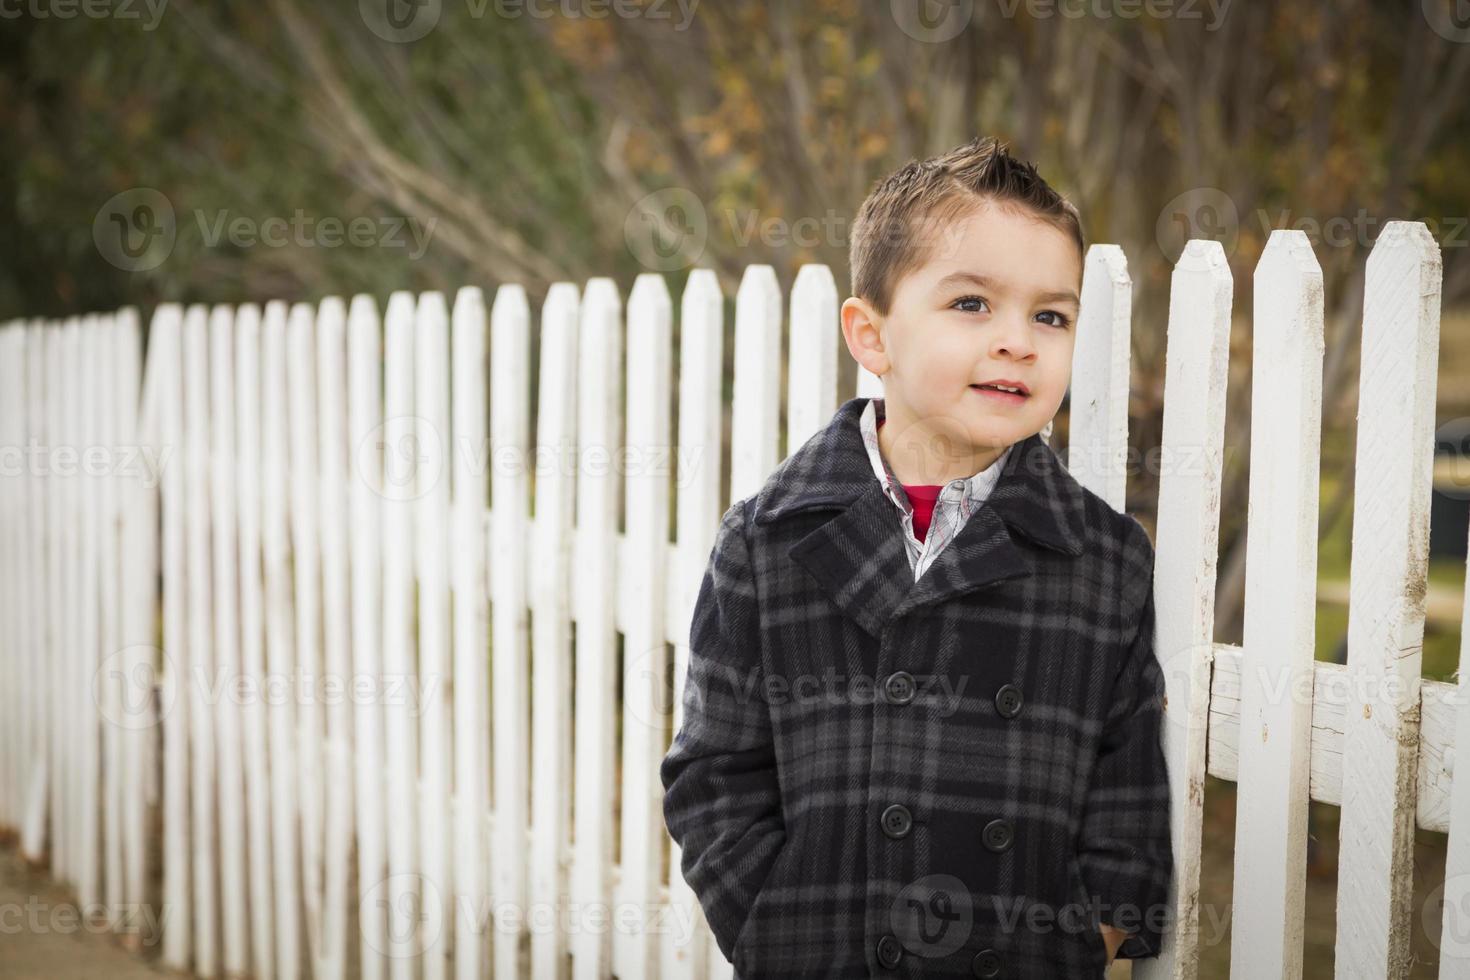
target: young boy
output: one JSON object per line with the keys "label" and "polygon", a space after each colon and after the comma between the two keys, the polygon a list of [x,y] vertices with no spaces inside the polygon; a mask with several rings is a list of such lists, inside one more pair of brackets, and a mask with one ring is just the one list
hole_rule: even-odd
{"label": "young boy", "polygon": [[889,175],[862,204],[850,246],[854,295],[842,307],[842,330],[852,357],[883,381],[883,398],[853,398],[776,469],[762,489],[725,511],[693,615],[682,725],[661,768],[665,819],[716,942],[741,977],[1101,977],[1114,957],[1157,956],[1168,916],[1172,867],[1167,774],[1161,741],[1163,677],[1153,649],[1152,544],[1141,525],[1077,483],[1040,436],[1069,387],[1084,246],[1076,209],[994,140],[982,139]]}

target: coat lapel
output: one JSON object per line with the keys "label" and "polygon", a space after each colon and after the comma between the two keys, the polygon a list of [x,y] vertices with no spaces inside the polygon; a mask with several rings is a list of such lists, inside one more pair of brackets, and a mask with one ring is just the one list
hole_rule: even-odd
{"label": "coat lapel", "polygon": [[915,583],[903,548],[901,518],[872,472],[858,426],[867,397],[845,401],[831,421],[779,466],[757,497],[755,522],[762,525],[799,511],[834,508],[841,513],[792,544],[787,554],[804,567],[842,612],[876,638],[891,619],[1003,580],[1030,574],[1034,560],[1017,543],[1012,533],[1049,549],[1075,557],[1083,551],[1084,501],[1083,490],[1037,433],[1025,439],[1011,453],[991,495]]}

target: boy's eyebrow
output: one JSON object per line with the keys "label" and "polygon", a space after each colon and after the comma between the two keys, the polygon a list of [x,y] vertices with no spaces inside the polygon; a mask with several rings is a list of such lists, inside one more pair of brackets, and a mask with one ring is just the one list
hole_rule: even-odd
{"label": "boy's eyebrow", "polygon": [[[982,275],[963,271],[959,271],[948,275],[937,282],[936,289],[941,290],[967,283],[981,288],[994,290],[1002,287],[996,281]],[[1067,290],[1043,292],[1035,298],[1040,302],[1069,302],[1080,306],[1080,300],[1075,292]]]}

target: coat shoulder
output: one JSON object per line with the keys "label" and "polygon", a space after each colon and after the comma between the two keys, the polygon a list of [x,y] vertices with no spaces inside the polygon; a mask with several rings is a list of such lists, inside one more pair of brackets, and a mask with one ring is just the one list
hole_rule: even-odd
{"label": "coat shoulder", "polygon": [[1115,508],[1099,495],[1087,487],[1081,487],[1085,517],[1085,553],[1116,567],[1125,592],[1125,606],[1137,609],[1152,586],[1155,557],[1155,547],[1149,531],[1133,514]]}

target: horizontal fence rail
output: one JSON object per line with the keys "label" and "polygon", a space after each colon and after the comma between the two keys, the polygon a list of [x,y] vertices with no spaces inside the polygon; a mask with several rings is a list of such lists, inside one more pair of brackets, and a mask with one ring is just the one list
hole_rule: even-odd
{"label": "horizontal fence rail", "polygon": [[[730,977],[662,824],[657,766],[680,722],[690,616],[721,514],[829,420],[839,401],[838,289],[826,266],[808,265],[785,297],[770,266],[748,267],[734,299],[733,349],[725,351],[726,302],[712,271],[693,271],[676,308],[662,276],[640,275],[625,303],[611,279],[552,286],[536,318],[520,286],[501,286],[489,307],[478,288],[349,300],[157,308],[145,337],[136,311],[0,326],[0,618],[0,741],[0,826],[136,949],[157,944],[165,966],[208,978]],[[1316,663],[1314,646],[1323,327],[1322,274],[1303,232],[1274,231],[1255,272],[1249,549],[1243,643],[1212,640],[1233,282],[1220,244],[1189,241],[1172,274],[1156,541],[1157,651],[1167,679],[1166,742],[1172,787],[1176,916],[1160,958],[1135,963],[1136,978],[1191,977],[1197,972],[1204,777],[1238,783],[1232,976],[1300,974],[1308,799],[1343,808],[1336,958],[1338,976],[1407,977],[1413,829],[1448,832],[1442,976],[1470,976],[1470,948],[1455,945],[1451,917],[1470,897],[1469,780],[1454,781],[1456,747],[1470,747],[1464,684],[1420,681],[1441,271],[1439,250],[1422,222],[1390,222],[1372,250],[1366,284],[1355,505],[1348,663]],[[1071,390],[1068,465],[1080,481],[1120,511],[1127,497],[1132,285],[1121,249],[1095,244],[1087,253]],[[856,394],[881,395],[880,380],[858,368]]]}

